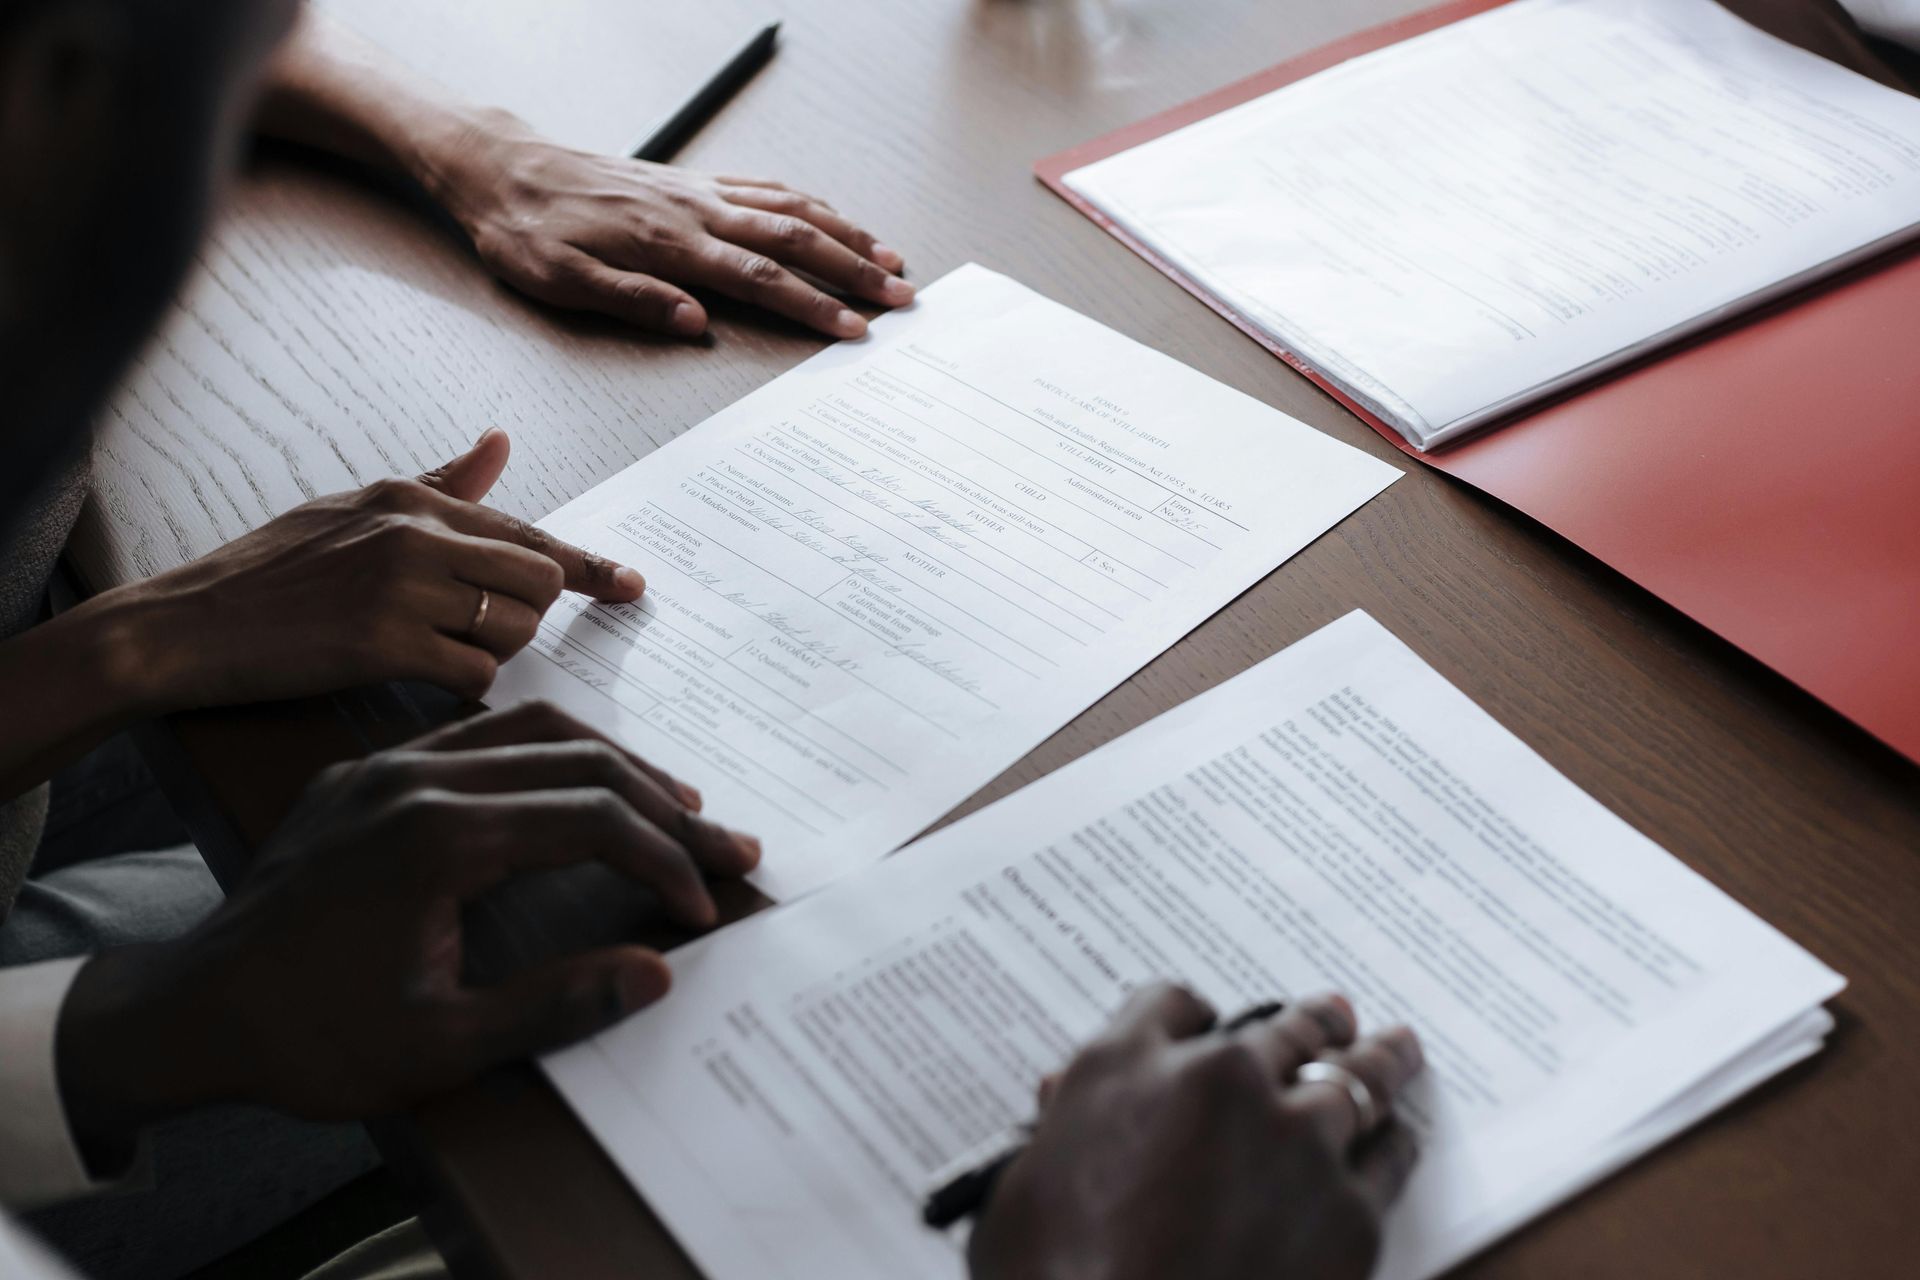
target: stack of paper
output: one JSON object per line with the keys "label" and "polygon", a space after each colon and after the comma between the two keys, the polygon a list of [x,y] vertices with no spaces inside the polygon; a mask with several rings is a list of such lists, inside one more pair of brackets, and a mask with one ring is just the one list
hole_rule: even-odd
{"label": "stack of paper", "polygon": [[1446,442],[1913,238],[1920,229],[1920,101],[1758,31],[1711,0],[1521,0],[1371,53],[1065,175],[1065,184],[1149,249],[1422,450]]}
{"label": "stack of paper", "polygon": [[1335,989],[1353,997],[1365,1027],[1405,1021],[1421,1035],[1431,1067],[1400,1108],[1424,1139],[1424,1160],[1390,1221],[1381,1277],[1397,1280],[1433,1275],[1819,1047],[1841,979],[1582,793],[1364,614],[1354,614],[1027,789],[800,903],[771,911],[675,952],[673,995],[610,1033],[546,1061],[553,1080],[711,1279],[963,1277],[961,1241],[921,1227],[917,1203],[937,1169],[1030,1116],[1036,1081],[1068,1059],[1136,984],[1162,977],[1188,982],[1223,1008]]}

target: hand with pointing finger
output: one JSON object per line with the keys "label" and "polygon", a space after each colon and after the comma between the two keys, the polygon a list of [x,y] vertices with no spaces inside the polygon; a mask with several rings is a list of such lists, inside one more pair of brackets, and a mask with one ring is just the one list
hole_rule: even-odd
{"label": "hand with pointing finger", "polygon": [[1354,1012],[1339,996],[1297,1002],[1273,1019],[1215,1035],[1215,1010],[1183,988],[1160,985],[1137,994],[1102,1036],[1043,1088],[1043,1109],[1033,1139],[1001,1178],[969,1242],[974,1280],[1054,1280],[1063,1276],[1110,1280],[1245,1280],[1249,1277],[1365,1280],[1378,1253],[1382,1214],[1404,1186],[1417,1154],[1410,1133],[1391,1119],[1393,1099],[1422,1067],[1421,1051],[1410,1031],[1396,1029],[1355,1043]]}
{"label": "hand with pointing finger", "polygon": [[529,643],[539,619],[564,588],[605,600],[633,600],[645,589],[640,574],[553,538],[537,528],[478,503],[504,469],[509,447],[505,433],[490,431],[466,454],[416,480],[393,480],[312,501],[181,569],[120,589],[114,612],[133,633],[125,651],[139,655],[138,699],[147,714],[198,706],[227,705],[323,693],[388,679],[420,679],[475,698],[489,689],[499,663]]}
{"label": "hand with pointing finger", "polygon": [[245,1101],[320,1120],[383,1115],[459,1084],[489,1066],[554,1049],[605,1027],[664,995],[671,977],[660,955],[639,946],[616,946],[564,957],[492,986],[463,981],[461,906],[514,875],[596,860],[655,890],[669,911],[689,926],[711,927],[717,915],[705,878],[741,876],[759,861],[759,844],[702,818],[689,789],[548,705],[533,703],[483,715],[322,775],[263,849],[247,878],[209,919],[175,942],[101,953],[82,968],[62,1008],[57,1038],[61,1093],[76,1132],[93,1152],[124,1152],[139,1128],[199,1105]]}

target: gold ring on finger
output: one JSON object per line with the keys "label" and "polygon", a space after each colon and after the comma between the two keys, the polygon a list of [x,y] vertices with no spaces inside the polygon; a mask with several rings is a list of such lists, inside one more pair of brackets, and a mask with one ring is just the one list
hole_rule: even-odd
{"label": "gold ring on finger", "polygon": [[467,637],[471,640],[478,640],[480,632],[486,621],[490,607],[490,591],[481,588],[479,599],[472,619],[466,631]]}

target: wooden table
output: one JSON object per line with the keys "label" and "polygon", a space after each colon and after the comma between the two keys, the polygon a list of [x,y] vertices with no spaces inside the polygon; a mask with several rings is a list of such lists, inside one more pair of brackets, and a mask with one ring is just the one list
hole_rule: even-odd
{"label": "wooden table", "polygon": [[[982,790],[973,806],[1004,794],[1229,676],[1354,607],[1366,608],[1558,768],[1668,849],[1852,978],[1829,1050],[1466,1268],[1475,1276],[1906,1276],[1920,1266],[1920,907],[1920,772],[1781,680],[1552,535],[1440,475],[1416,470]],[[669,345],[540,311],[487,282],[458,243],[398,202],[332,174],[271,158],[246,180],[195,282],[101,429],[97,499],[76,546],[75,564],[94,587],[178,564],[311,495],[437,464],[492,422],[514,432],[515,461],[495,500],[520,516],[537,517],[816,350],[816,340],[789,327],[721,307],[710,346]],[[904,250],[921,281],[975,258],[1369,452],[1402,463],[1370,430],[1041,189],[1029,174],[1033,159],[1419,4],[1410,0],[801,0],[788,4],[785,50],[682,158],[691,165],[775,176],[828,197]],[[429,1192],[428,1222],[462,1274],[539,1278],[693,1274],[658,1224],[538,1075],[527,1067],[498,1073],[386,1127],[382,1140]],[[529,6],[498,0],[426,8],[344,0],[335,6],[415,59],[575,140],[608,148],[632,137],[766,10],[744,0],[629,6],[586,0]],[[349,729],[326,702],[176,718],[166,773],[211,848],[261,839],[316,767],[392,736]]]}

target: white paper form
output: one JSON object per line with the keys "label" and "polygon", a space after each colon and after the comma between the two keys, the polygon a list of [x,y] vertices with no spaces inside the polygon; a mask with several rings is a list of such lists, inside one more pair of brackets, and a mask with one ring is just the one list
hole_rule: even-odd
{"label": "white paper form", "polygon": [[1522,0],[1351,61],[1067,175],[1068,186],[1425,449],[1912,237],[1920,220],[1920,101],[1762,33],[1710,0]]}
{"label": "white paper form", "polygon": [[1406,1021],[1422,1035],[1431,1067],[1401,1110],[1424,1137],[1423,1165],[1389,1225],[1388,1280],[1431,1275],[1545,1205],[1543,1186],[1563,1195],[1809,1049],[1822,1033],[1817,1006],[1843,985],[1837,976],[1575,788],[1365,614],[1353,614],[1163,717],[829,890],[674,952],[672,996],[606,1035],[545,1061],[549,1074],[710,1278],[963,1276],[958,1243],[921,1228],[916,1207],[936,1169],[1029,1115],[1037,1078],[1061,1065],[1137,983],[1162,976],[1193,984],[1223,1010],[1330,989],[1351,994],[1366,1028]]}
{"label": "white paper form", "polygon": [[543,520],[543,528],[641,569],[650,587],[638,604],[602,606],[569,596],[551,611],[532,646],[503,668],[492,701],[548,696],[704,791],[710,816],[761,837],[767,852],[756,882],[773,897],[790,897],[897,848],[1210,615],[1390,483],[1399,472],[983,268],[969,265],[925,290],[911,309],[879,318],[866,339],[830,348]]}

